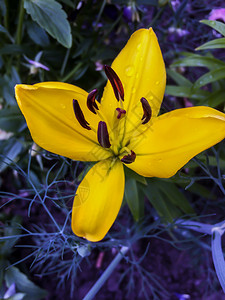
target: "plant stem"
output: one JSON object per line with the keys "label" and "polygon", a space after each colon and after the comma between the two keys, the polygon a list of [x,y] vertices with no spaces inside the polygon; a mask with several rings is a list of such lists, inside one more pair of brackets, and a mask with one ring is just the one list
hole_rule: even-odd
{"label": "plant stem", "polygon": [[25,9],[24,11],[24,0],[21,0],[20,3],[19,17],[17,29],[16,36],[16,44],[20,45],[21,44],[22,36],[23,22]]}
{"label": "plant stem", "polygon": [[123,246],[120,251],[113,260],[101,276],[94,285],[83,299],[84,300],[90,300],[94,298],[97,293],[109,277],[116,267],[121,260],[129,249],[129,247]]}
{"label": "plant stem", "polygon": [[9,9],[8,0],[3,1],[5,2],[6,12],[4,18],[4,24],[5,28],[9,31]]}
{"label": "plant stem", "polygon": [[66,76],[61,79],[62,82],[66,82],[67,81],[79,70],[82,65],[82,63],[78,63]]}

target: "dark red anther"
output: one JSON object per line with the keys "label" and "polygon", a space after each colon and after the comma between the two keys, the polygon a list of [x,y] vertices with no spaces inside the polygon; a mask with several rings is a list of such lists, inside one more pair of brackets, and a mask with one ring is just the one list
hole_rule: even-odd
{"label": "dark red anther", "polygon": [[92,129],[88,126],[89,124],[85,119],[82,111],[78,102],[78,101],[73,99],[73,107],[76,118],[82,127],[88,130],[90,130]]}
{"label": "dark red anther", "polygon": [[131,154],[125,155],[121,160],[123,163],[128,164],[129,164],[135,161],[136,157],[136,156],[135,152],[131,150]]}
{"label": "dark red anther", "polygon": [[142,97],[140,101],[141,101],[143,109],[143,116],[141,120],[143,120],[142,124],[144,124],[148,123],[151,118],[152,114],[152,111],[150,106],[147,100],[143,97]]}
{"label": "dark red anther", "polygon": [[116,110],[118,114],[117,115],[117,119],[119,119],[123,118],[126,113],[126,110],[120,108],[116,108]]}
{"label": "dark red anther", "polygon": [[111,145],[109,140],[109,136],[106,123],[102,121],[100,121],[98,125],[98,129],[97,134],[99,144],[104,148],[110,148]]}
{"label": "dark red anther", "polygon": [[114,91],[115,96],[118,101],[120,101],[120,99],[124,101],[124,91],[122,83],[115,71],[110,67],[106,65],[104,66],[104,70],[111,84]]}
{"label": "dark red anther", "polygon": [[96,114],[95,108],[96,109],[98,110],[99,109],[96,103],[96,102],[95,98],[98,92],[98,91],[99,90],[95,89],[93,90],[88,94],[87,101],[87,106],[89,110],[95,114]]}

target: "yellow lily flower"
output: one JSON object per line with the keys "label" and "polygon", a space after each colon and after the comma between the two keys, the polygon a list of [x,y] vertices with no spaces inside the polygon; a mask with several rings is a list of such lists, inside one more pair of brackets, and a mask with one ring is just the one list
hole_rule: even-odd
{"label": "yellow lily flower", "polygon": [[105,65],[105,72],[109,80],[106,86],[100,103],[95,100],[97,89],[89,93],[73,85],[59,82],[45,82],[32,85],[19,85],[15,87],[17,100],[20,108],[26,119],[28,127],[35,143],[49,151],[78,161],[93,161],[97,162],[89,171],[80,184],[75,195],[72,213],[72,230],[76,235],[95,242],[103,239],[115,220],[120,209],[123,197],[125,184],[123,164],[143,176],[167,178],[172,176],[194,156],[222,140],[225,136],[225,114],[208,107],[194,107],[174,110],[157,117],[164,93],[166,81],[166,73],[163,59],[156,35],[151,28],[137,30],[131,37],[124,48],[114,61],[111,67]]}

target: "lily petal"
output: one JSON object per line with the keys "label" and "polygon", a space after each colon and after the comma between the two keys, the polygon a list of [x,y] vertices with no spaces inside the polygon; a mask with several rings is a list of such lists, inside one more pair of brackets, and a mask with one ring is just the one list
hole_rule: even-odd
{"label": "lily petal", "polygon": [[99,117],[92,114],[86,106],[86,102],[88,94],[83,90],[70,84],[55,82],[45,82],[33,85],[16,85],[15,90],[17,102],[26,120],[33,139],[38,145],[49,151],[72,159],[84,161],[97,161],[111,156],[111,154],[100,146],[97,142],[97,137],[96,132],[82,128],[75,116],[73,109],[73,98],[79,101],[80,106],[88,121],[93,127],[96,127],[99,121]]}
{"label": "lily petal", "polygon": [[112,159],[107,159],[107,160],[99,162],[92,167],[79,185],[74,201],[72,215],[72,231],[78,236],[83,237],[90,241],[96,242],[103,239],[115,220],[121,206],[124,192],[124,183],[125,181],[123,167],[122,163],[118,160],[112,165]]}
{"label": "lily petal", "polygon": [[[143,114],[143,112],[140,100],[143,97],[147,99],[151,107],[153,116],[157,116],[159,111],[165,90],[166,78],[165,66],[157,38],[152,28],[148,29],[141,29],[135,32],[130,38],[126,45],[115,59],[111,67],[118,75],[124,87],[124,108],[127,112],[129,122],[134,124],[140,120]],[[109,121],[112,116],[112,111],[115,110],[118,105],[117,101],[115,98],[113,90],[110,83],[108,82],[105,88],[102,100],[102,108]],[[128,127],[133,126],[133,124],[128,124]]]}
{"label": "lily petal", "polygon": [[209,107],[189,107],[191,108],[178,109],[162,115],[155,119],[153,123],[146,132],[142,133],[139,137],[133,139],[129,147],[137,154],[135,162],[127,166],[136,172],[144,176],[151,177],[155,176],[156,177],[167,178],[172,176],[192,158],[199,153],[221,141],[225,136],[225,114]]}

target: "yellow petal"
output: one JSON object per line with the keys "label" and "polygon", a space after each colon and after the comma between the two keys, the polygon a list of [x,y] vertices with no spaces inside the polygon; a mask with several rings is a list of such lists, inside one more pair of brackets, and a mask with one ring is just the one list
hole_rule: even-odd
{"label": "yellow petal", "polygon": [[75,234],[81,237],[83,237],[90,241],[96,242],[104,238],[115,220],[121,206],[124,192],[124,176],[123,165],[118,159],[111,168],[112,159],[107,159],[109,160],[101,161],[92,167],[82,181],[78,188],[74,201],[72,215],[72,229]]}
{"label": "yellow petal", "polygon": [[137,155],[135,162],[127,166],[143,176],[167,178],[172,176],[192,158],[199,153],[221,141],[225,136],[225,114],[208,107],[192,107],[190,108],[178,109],[156,118],[151,127],[145,132],[137,138],[132,140],[131,144],[129,146]]}
{"label": "yellow petal", "polygon": [[94,131],[85,129],[80,125],[75,116],[73,109],[73,99],[78,100],[84,114],[86,120],[94,127],[98,125],[99,118],[88,110],[86,106],[87,93],[81,89],[69,84],[53,82],[46,82],[33,85],[17,85],[15,88],[16,98],[19,106],[26,120],[33,139],[37,144],[47,150],[57,154],[65,156],[72,159],[86,161],[97,161],[110,156],[110,154],[97,143],[97,137]]}
{"label": "yellow petal", "polygon": [[[112,67],[119,77],[124,87],[125,98],[124,101],[124,107],[127,111],[128,121],[128,131],[137,122],[141,119],[143,112],[140,100],[143,97],[148,100],[152,109],[153,116],[157,116],[160,108],[164,93],[166,81],[166,75],[164,62],[157,38],[152,28],[148,29],[140,29],[133,34],[125,46],[113,62]],[[112,112],[119,105],[114,95],[113,90],[109,82],[108,82],[104,91],[102,102],[102,108],[109,121],[113,116]]]}

